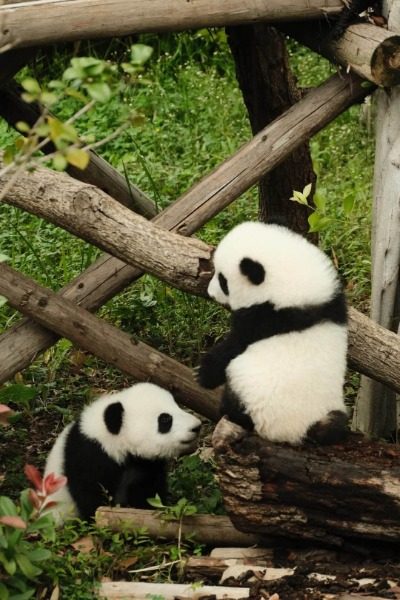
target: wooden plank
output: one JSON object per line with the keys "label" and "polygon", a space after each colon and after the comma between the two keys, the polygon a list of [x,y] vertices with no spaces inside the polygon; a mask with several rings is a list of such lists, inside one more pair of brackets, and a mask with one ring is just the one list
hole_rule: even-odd
{"label": "wooden plank", "polygon": [[0,48],[9,45],[13,47],[34,46],[68,41],[129,35],[133,33],[171,31],[209,27],[216,27],[260,21],[302,20],[338,14],[343,6],[341,0],[261,0],[226,0],[222,3],[211,0],[200,0],[184,2],[180,0],[152,0],[147,2],[140,0],[41,0],[0,6],[0,17],[6,25],[0,29]]}
{"label": "wooden plank", "polygon": [[130,582],[122,581],[120,582],[106,582],[101,584],[99,591],[100,597],[112,600],[148,600],[152,597],[161,597],[165,600],[187,599],[190,600],[199,600],[204,597],[213,597],[217,600],[222,600],[237,599],[249,597],[250,591],[248,587],[205,586],[200,587],[187,584],[150,583],[142,582]]}
{"label": "wooden plank", "polygon": [[41,286],[17,272],[3,262],[0,266],[0,294],[4,294],[12,305],[23,313],[33,318],[41,324],[69,339],[79,347],[89,351],[140,381],[150,380],[171,391],[179,401],[195,411],[213,420],[218,418],[219,410],[218,394],[202,389],[194,379],[192,370],[149,346],[135,339],[68,300]]}

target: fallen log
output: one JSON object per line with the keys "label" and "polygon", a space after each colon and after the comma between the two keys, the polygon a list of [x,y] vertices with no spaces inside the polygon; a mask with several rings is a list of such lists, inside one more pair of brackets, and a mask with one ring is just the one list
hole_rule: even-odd
{"label": "fallen log", "polygon": [[[127,531],[145,528],[148,535],[153,538],[163,538],[167,540],[177,540],[180,526],[178,521],[165,520],[158,511],[128,508],[106,507],[99,507],[96,512],[96,524],[101,527],[108,527],[115,531],[122,530]],[[208,545],[218,544],[222,546],[243,545],[251,545],[256,544],[262,540],[257,534],[250,534],[239,531],[233,526],[231,521],[227,516],[198,514],[196,515],[183,517],[181,527],[181,534],[185,537],[194,535],[197,542]]]}
{"label": "fallen log", "polygon": [[130,35],[134,33],[172,31],[210,27],[215,27],[260,21],[301,20],[339,14],[343,6],[340,0],[271,0],[265,3],[254,0],[226,0],[222,3],[209,0],[196,0],[196,3],[171,0],[167,3],[162,0],[154,0],[150,3],[139,0],[65,0],[61,2],[54,0],[41,0],[40,5],[40,18],[38,18],[38,4],[34,1],[0,7],[0,17],[6,25],[0,29],[0,51],[3,46],[18,47],[44,45],[56,42]]}
{"label": "fallen log", "polygon": [[250,591],[248,587],[205,586],[194,587],[190,584],[155,583],[139,582],[131,582],[121,581],[119,582],[105,582],[101,584],[98,592],[100,598],[104,598],[112,600],[147,600],[150,598],[161,598],[164,600],[199,600],[202,598],[206,599],[225,600],[237,600],[248,597]]}
{"label": "fallen log", "polygon": [[[190,235],[256,182],[258,177],[263,176],[288,156],[297,147],[297,143],[307,139],[355,101],[364,97],[367,91],[361,87],[361,79],[350,77],[340,78],[336,76],[318,88],[309,93],[307,103],[301,101],[289,111],[262,131],[264,151],[253,155],[247,145],[193,187],[155,218],[155,222],[164,228],[177,231],[183,235]],[[102,257],[60,292],[90,310],[95,310],[130,283],[143,274],[141,270],[112,257]],[[41,352],[56,342],[57,336],[37,324],[25,320],[19,323],[0,337],[0,383],[5,381],[24,368]],[[33,183],[34,172],[28,176]],[[57,174],[53,173],[55,184],[57,180]],[[29,195],[29,183],[27,183],[27,192]],[[252,168],[257,170],[252,176]]]}
{"label": "fallen log", "polygon": [[329,26],[322,22],[315,25],[293,23],[279,28],[302,44],[332,61],[345,67],[353,72],[377,85],[386,87],[397,86],[400,82],[400,36],[383,28],[371,24],[363,23],[355,24],[348,27],[338,41],[333,41],[329,33]]}
{"label": "fallen log", "polygon": [[3,294],[14,308],[46,327],[69,339],[80,348],[85,349],[140,381],[152,381],[171,391],[182,404],[212,420],[216,420],[218,415],[218,394],[202,389],[194,379],[192,370],[149,346],[137,340],[70,301],[41,286],[14,270],[3,262],[0,266],[0,295]]}
{"label": "fallen log", "polygon": [[385,542],[399,550],[400,522],[400,449],[394,446],[376,442],[369,442],[361,436],[352,435],[346,444],[322,448],[309,446],[295,447],[270,443],[223,418],[217,425],[213,437],[217,472],[227,511],[235,527],[243,531],[283,539],[309,541],[332,547],[345,548],[349,545],[361,547],[367,543]]}

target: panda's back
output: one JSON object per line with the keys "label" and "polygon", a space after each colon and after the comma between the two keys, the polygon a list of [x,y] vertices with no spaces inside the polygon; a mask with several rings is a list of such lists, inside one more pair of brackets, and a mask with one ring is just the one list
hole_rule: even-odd
{"label": "panda's back", "polygon": [[246,411],[251,417],[258,433],[272,441],[284,441],[298,443],[305,434],[310,424],[326,417],[328,412],[334,410],[345,410],[343,398],[343,387],[346,364],[347,332],[346,326],[327,321],[304,330],[277,335],[250,344],[244,352],[232,360],[227,369],[227,377],[229,385],[241,401]]}

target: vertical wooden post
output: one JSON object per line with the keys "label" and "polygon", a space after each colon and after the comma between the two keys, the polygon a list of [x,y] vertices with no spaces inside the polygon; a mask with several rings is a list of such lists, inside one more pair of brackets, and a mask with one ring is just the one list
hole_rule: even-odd
{"label": "vertical wooden post", "polygon": [[[253,135],[257,133],[298,101],[301,95],[288,63],[288,56],[284,36],[274,28],[262,23],[253,25],[246,25],[227,28],[228,41],[236,64],[236,74],[248,112]],[[302,189],[308,183],[314,183],[316,178],[313,171],[308,142],[305,142],[276,167],[259,181],[259,205],[260,219],[264,221],[271,218],[278,218],[297,231],[305,234],[308,230],[308,220],[309,210],[302,205],[289,201],[294,189]]]}
{"label": "vertical wooden post", "polygon": [[[377,106],[376,129],[376,147],[372,236],[372,273],[371,318],[385,327],[398,332],[398,313],[395,309],[399,291],[400,235],[400,90],[396,87],[378,90],[375,97]],[[381,384],[363,376],[353,418],[353,426],[370,436],[387,437],[397,431],[396,394]],[[400,31],[400,0],[388,0],[385,4],[389,30]]]}

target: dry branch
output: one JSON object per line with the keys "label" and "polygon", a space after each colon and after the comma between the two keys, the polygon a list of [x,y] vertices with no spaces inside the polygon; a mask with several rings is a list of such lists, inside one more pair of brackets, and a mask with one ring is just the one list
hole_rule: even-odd
{"label": "dry branch", "polygon": [[7,297],[11,305],[22,313],[70,340],[79,347],[89,351],[110,364],[141,381],[150,380],[168,389],[185,405],[197,412],[215,421],[218,414],[218,395],[203,389],[194,381],[192,370],[93,315],[82,308],[49,290],[38,285],[26,277],[20,274],[4,263],[0,263],[0,293]]}
{"label": "dry branch", "polygon": [[[96,510],[96,523],[101,527],[109,527],[113,530],[119,530],[123,528],[125,532],[130,529],[145,528],[150,537],[172,540],[177,539],[179,526],[178,521],[163,520],[157,511],[128,508],[101,507]],[[234,528],[230,519],[226,516],[200,514],[196,515],[183,517],[182,524],[182,536],[194,535],[197,542],[209,545],[217,544],[222,546],[243,545],[252,545],[260,542],[260,536],[244,533]]]}
{"label": "dry branch", "polygon": [[[149,219],[154,217],[157,211],[154,202],[144,194],[141,190],[131,183],[128,185],[124,177],[106,161],[93,151],[89,151],[90,159],[88,166],[83,170],[70,165],[66,171],[74,178],[98,187],[122,204]],[[21,97],[22,90],[14,83],[10,82],[0,90],[0,114],[13,128],[21,119],[33,127],[42,112],[38,105],[25,103]],[[45,153],[51,153],[55,150],[53,144],[49,143],[41,149]]]}
{"label": "dry branch", "polygon": [[23,5],[11,5],[0,7],[0,17],[4,23],[0,31],[0,47],[10,44],[14,47],[31,46],[92,38],[120,36],[143,32],[169,31],[230,25],[260,21],[275,21],[317,18],[338,14],[343,6],[340,0],[269,0],[263,3],[256,0],[226,0],[222,3],[209,0],[197,0],[193,2],[154,0],[147,2],[140,0],[65,0],[61,2],[54,0],[43,0],[39,3],[26,1]]}
{"label": "dry branch", "polygon": [[387,87],[398,85],[400,81],[400,36],[388,30],[369,24],[356,24],[348,27],[339,41],[334,42],[329,40],[329,28],[323,23],[316,25],[298,24],[283,26],[283,30],[301,43],[332,61],[349,68],[362,77],[378,85]]}
{"label": "dry branch", "polygon": [[223,494],[226,508],[235,526],[240,530],[287,539],[299,539],[343,548],[349,540],[360,544],[370,540],[394,544],[398,549],[400,532],[400,452],[392,446],[367,441],[355,435],[344,445],[323,448],[308,446],[296,448],[287,445],[273,444],[245,431],[224,418],[217,424],[213,438],[218,477]]}

